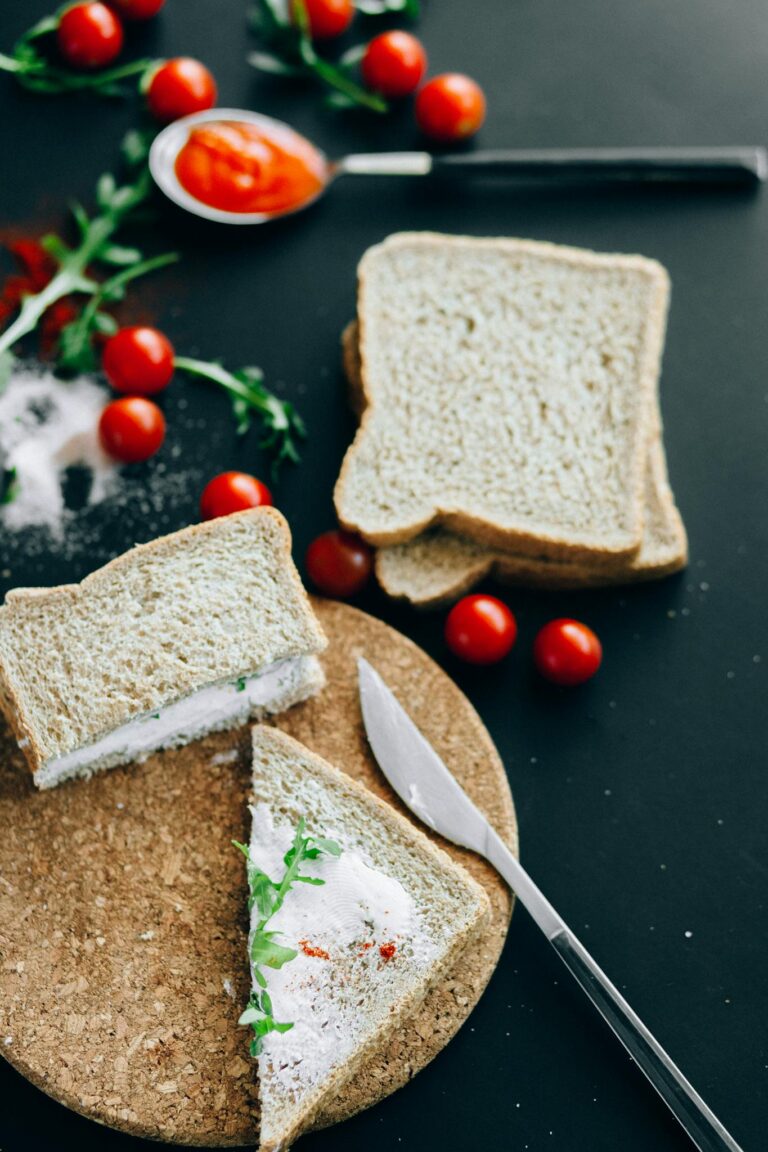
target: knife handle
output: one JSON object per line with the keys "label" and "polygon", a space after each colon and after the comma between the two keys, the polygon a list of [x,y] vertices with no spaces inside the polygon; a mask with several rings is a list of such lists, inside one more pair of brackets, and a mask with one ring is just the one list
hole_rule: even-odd
{"label": "knife handle", "polygon": [[741,1149],[573,932],[569,928],[497,834],[490,829],[486,845],[487,857],[513,889],[584,992],[664,1101],[700,1152],[742,1152]]}

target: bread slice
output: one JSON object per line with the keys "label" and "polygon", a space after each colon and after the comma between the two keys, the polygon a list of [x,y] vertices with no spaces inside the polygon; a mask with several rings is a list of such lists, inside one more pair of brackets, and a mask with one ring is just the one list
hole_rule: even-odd
{"label": "bread slice", "polygon": [[290,558],[290,533],[283,517],[273,509],[255,509],[196,525],[126,552],[76,585],[11,591],[0,611],[0,703],[25,754],[38,786],[47,788],[65,779],[144,757],[156,749],[184,743],[210,731],[235,726],[252,717],[276,712],[316,692],[324,681],[316,655],[327,644]]}
{"label": "bread slice", "polygon": [[[487,896],[474,880],[409,822],[363,787],[286,735],[264,726],[253,733],[253,828],[249,854],[254,865],[278,882],[285,871],[283,856],[291,844],[299,819],[305,819],[307,834],[335,839],[343,849],[340,858],[322,857],[303,866],[306,874],[326,880],[323,888],[297,883],[267,927],[279,931],[278,943],[298,951],[298,956],[275,972],[264,968],[274,1019],[294,1026],[287,1032],[266,1035],[258,1061],[261,1113],[260,1152],[278,1152],[311,1127],[325,1103],[334,1098],[410,1015],[432,985],[480,931],[490,910]],[[261,915],[254,907],[252,933]]]}
{"label": "bread slice", "polygon": [[[476,541],[440,528],[431,528],[407,543],[376,549],[375,572],[382,589],[393,598],[406,600],[418,607],[439,607],[459,597],[488,575],[494,576],[502,582],[551,589],[586,588],[648,580],[668,575],[684,567],[687,562],[687,536],[669,485],[657,403],[654,411],[656,431],[649,448],[644,485],[643,535],[640,550],[622,569],[593,568],[573,561],[556,561],[491,549]],[[353,320],[342,332],[342,355],[351,406],[360,415],[363,402],[357,323]]]}
{"label": "bread slice", "polygon": [[439,528],[429,530],[408,543],[377,549],[375,559],[376,576],[383,590],[391,597],[405,600],[418,607],[440,607],[458,598],[489,575],[503,583],[555,590],[602,587],[650,580],[668,575],[685,567],[687,560],[687,541],[682,519],[672,499],[666,478],[666,464],[661,440],[656,438],[650,450],[646,481],[644,532],[640,551],[621,569],[592,568],[582,563],[551,560],[493,550],[477,542]]}
{"label": "bread slice", "polygon": [[365,408],[359,431],[344,461],[334,496],[340,523],[378,545],[403,543],[436,523],[495,547],[533,555],[618,565],[639,551],[642,532],[643,482],[651,415],[663,344],[669,280],[661,265],[638,256],[605,255],[529,241],[404,234],[394,235],[365,254],[359,268],[358,314]]}

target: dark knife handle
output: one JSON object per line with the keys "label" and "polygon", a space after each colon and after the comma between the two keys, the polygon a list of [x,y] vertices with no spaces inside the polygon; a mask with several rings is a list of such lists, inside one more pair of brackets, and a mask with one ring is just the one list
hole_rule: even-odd
{"label": "dark knife handle", "polygon": [[765,180],[768,169],[768,154],[763,147],[744,146],[713,148],[611,148],[589,149],[497,150],[432,156],[433,175],[453,177],[488,176],[496,175],[554,182],[584,181],[589,182],[626,182],[630,183],[665,182],[704,184],[754,185]]}

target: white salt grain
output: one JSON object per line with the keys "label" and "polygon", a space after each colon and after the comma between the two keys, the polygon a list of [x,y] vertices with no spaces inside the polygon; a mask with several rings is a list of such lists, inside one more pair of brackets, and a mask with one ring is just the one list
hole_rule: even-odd
{"label": "white salt grain", "polygon": [[14,469],[16,493],[10,503],[0,506],[0,519],[5,528],[16,530],[30,526],[45,526],[56,540],[62,538],[66,510],[62,482],[66,468],[81,466],[89,469],[91,482],[87,502],[91,505],[99,503],[116,489],[117,468],[100,447],[97,428],[99,417],[110,396],[106,390],[87,377],[65,382],[42,370],[21,367],[13,375],[0,399],[0,462],[4,469]]}

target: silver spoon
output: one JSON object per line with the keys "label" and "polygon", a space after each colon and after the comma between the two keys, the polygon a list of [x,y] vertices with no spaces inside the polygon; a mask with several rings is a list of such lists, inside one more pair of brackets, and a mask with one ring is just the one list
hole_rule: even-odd
{"label": "silver spoon", "polygon": [[477,151],[436,156],[424,151],[352,154],[333,161],[303,138],[304,143],[314,150],[325,176],[321,188],[299,203],[278,211],[244,213],[214,208],[195,198],[182,187],[175,173],[176,158],[194,126],[211,121],[244,122],[267,128],[294,131],[283,122],[248,110],[215,108],[179,119],[162,130],[152,144],[148,163],[155,182],[170,200],[191,213],[213,221],[231,224],[260,224],[300,211],[318,199],[335,179],[342,175],[467,177],[482,175],[560,183],[576,181],[605,182],[754,185],[765,180],[768,172],[768,153],[761,147],[621,148]]}

